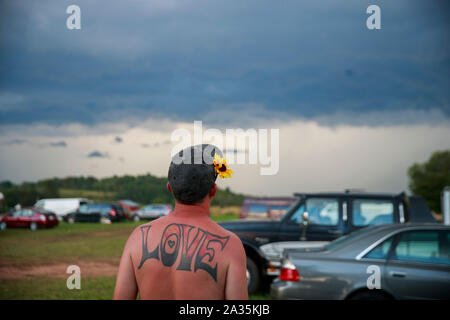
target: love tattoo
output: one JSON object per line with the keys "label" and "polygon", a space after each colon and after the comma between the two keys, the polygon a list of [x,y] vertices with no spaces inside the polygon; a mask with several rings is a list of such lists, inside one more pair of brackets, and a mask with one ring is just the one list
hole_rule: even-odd
{"label": "love tattoo", "polygon": [[145,225],[140,227],[142,238],[142,256],[138,270],[142,267],[144,263],[147,259],[155,259],[162,262],[163,266],[172,267],[180,255],[179,263],[176,270],[192,271],[203,270],[209,273],[217,283],[217,271],[218,265],[215,260],[216,254],[216,250],[222,251],[228,243],[229,236],[223,237],[216,235],[197,227],[190,225],[173,223],[166,226],[162,234],[160,242],[155,248],[150,251],[148,247],[148,235],[152,225]]}

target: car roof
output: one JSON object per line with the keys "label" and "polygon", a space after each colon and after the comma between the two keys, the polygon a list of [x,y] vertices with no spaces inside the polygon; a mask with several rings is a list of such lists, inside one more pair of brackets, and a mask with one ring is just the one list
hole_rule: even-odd
{"label": "car roof", "polygon": [[[343,237],[350,237],[355,234],[354,238],[343,244],[328,251],[323,251],[312,256],[308,253],[301,252],[294,249],[289,249],[288,251],[291,257],[295,259],[300,259],[305,258],[305,254],[311,259],[319,258],[323,255],[329,257],[354,259],[365,250],[375,243],[393,236],[398,233],[407,231],[420,230],[441,230],[450,231],[450,226],[441,224],[431,223],[407,223],[403,224],[390,224],[374,226],[370,226],[351,233]],[[339,241],[340,237],[336,240]]]}
{"label": "car roof", "polygon": [[314,193],[294,193],[294,196],[299,197],[305,196],[312,197],[318,196],[325,197],[347,197],[368,198],[389,198],[400,197],[405,194],[403,192],[399,193],[381,193],[359,192],[316,192]]}

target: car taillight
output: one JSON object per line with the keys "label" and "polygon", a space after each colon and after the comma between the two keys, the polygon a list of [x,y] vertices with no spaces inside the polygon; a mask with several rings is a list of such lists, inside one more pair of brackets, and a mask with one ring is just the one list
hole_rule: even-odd
{"label": "car taillight", "polygon": [[287,281],[291,281],[296,282],[300,281],[300,277],[298,271],[293,264],[289,261],[284,261],[280,269],[280,273],[279,278],[282,280]]}
{"label": "car taillight", "polygon": [[113,209],[111,209],[109,213],[110,213],[111,216],[115,216],[116,215],[116,211]]}

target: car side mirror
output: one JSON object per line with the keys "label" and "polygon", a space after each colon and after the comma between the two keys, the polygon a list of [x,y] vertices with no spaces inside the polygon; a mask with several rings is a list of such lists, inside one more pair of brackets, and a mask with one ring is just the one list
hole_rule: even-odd
{"label": "car side mirror", "polygon": [[303,212],[302,217],[303,224],[306,225],[309,223],[309,216],[308,212],[304,211],[306,212]]}

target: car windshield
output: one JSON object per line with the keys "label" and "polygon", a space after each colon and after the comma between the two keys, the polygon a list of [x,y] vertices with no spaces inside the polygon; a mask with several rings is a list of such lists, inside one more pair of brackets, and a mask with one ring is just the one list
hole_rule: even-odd
{"label": "car windshield", "polygon": [[290,219],[291,215],[291,212],[296,210],[296,208],[301,200],[298,200],[291,204],[286,210],[284,214],[279,216],[280,217],[275,218],[275,220]]}
{"label": "car windshield", "polygon": [[365,233],[369,230],[373,228],[371,227],[367,227],[369,228],[363,228],[359,230],[353,232],[349,234],[343,236],[323,246],[324,249],[329,251],[338,248],[347,244],[355,240],[355,238],[356,238]]}

